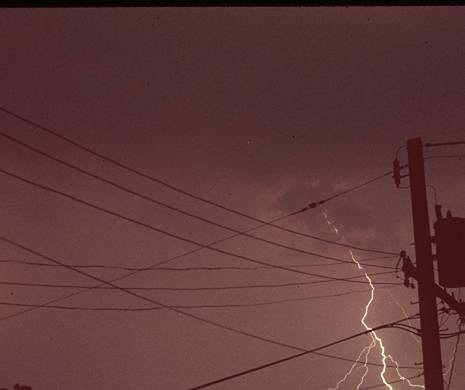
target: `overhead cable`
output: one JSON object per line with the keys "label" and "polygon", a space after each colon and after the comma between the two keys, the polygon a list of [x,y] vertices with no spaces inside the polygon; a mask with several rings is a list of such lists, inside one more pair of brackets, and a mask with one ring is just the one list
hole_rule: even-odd
{"label": "overhead cable", "polygon": [[199,385],[198,386],[190,387],[189,390],[199,390],[243,376],[255,372],[298,358],[309,354],[315,352],[331,347],[361,336],[366,335],[378,330],[389,328],[392,328],[396,324],[406,320],[405,318],[400,320],[380,325],[366,330],[352,335],[326,344],[307,351],[302,352],[283,358],[245,370]]}
{"label": "overhead cable", "polygon": [[[155,272],[166,271],[180,272],[201,271],[228,271],[232,270],[237,271],[245,271],[268,270],[273,268],[269,266],[206,266],[160,267],[153,268],[129,266],[125,266],[98,264],[72,264],[73,268],[104,269],[113,270],[136,271],[144,272],[149,271]],[[60,265],[34,261],[11,259],[0,259],[0,263],[6,263],[53,268],[61,267]],[[339,266],[341,263],[336,262],[332,263],[323,263],[301,264],[290,264],[286,267],[293,268],[307,268],[320,267]],[[397,256],[380,256],[382,257],[377,257],[361,259],[361,261],[370,261],[382,259],[393,259]]]}
{"label": "overhead cable", "polygon": [[[117,288],[123,292],[148,302],[162,307],[201,322],[238,334],[264,342],[278,346],[284,347],[295,350],[303,351],[307,351],[306,349],[260,336],[225,325],[193,314],[182,310],[174,308],[147,297],[127,290],[112,283],[126,277],[127,275],[120,276],[109,281],[107,281],[83,271],[73,268],[58,260],[11,240],[0,236],[1,240],[25,251],[40,257],[53,263],[62,265],[77,273],[95,280],[101,283],[84,290],[88,291],[103,285],[108,285]],[[63,297],[56,298],[43,303],[40,307],[44,307],[67,298],[75,296],[83,292],[83,290],[79,290]],[[36,309],[37,308],[29,308],[20,313],[16,313],[0,318],[0,321],[5,320]],[[346,361],[352,360],[313,351],[308,353],[314,353],[322,356],[335,358]],[[415,369],[415,367],[406,366],[405,368]]]}
{"label": "overhead cable", "polygon": [[[266,288],[289,287],[323,284],[334,282],[338,280],[330,280],[326,279],[322,280],[303,282],[277,283],[261,284],[234,285],[202,287],[163,287],[125,286],[126,289],[136,291],[213,291],[220,290],[249,289]],[[34,282],[4,281],[0,280],[0,285],[16,286],[23,287],[55,288],[62,289],[86,289],[92,287],[92,286],[73,284],[44,283]],[[345,280],[352,280],[362,278],[366,276],[366,274],[361,275],[357,275],[345,278]],[[382,272],[370,274],[371,277],[379,275],[393,274],[392,270],[386,272]],[[94,289],[101,290],[114,290],[114,287],[104,286],[99,287],[94,287]],[[378,281],[373,284],[393,286],[393,282],[378,282]],[[399,286],[404,285],[401,283],[395,283],[394,286]]]}
{"label": "overhead cable", "polygon": [[[228,256],[237,258],[261,265],[265,265],[290,272],[319,277],[326,279],[345,281],[345,279],[314,273],[303,271],[298,269],[294,269],[279,265],[269,263],[234,253],[221,249],[207,245],[201,243],[192,239],[175,234],[159,228],[147,223],[139,221],[135,219],[97,205],[61,191],[25,178],[1,168],[0,167],[0,172],[15,179],[71,200],[78,203],[107,214],[148,229],[190,244],[204,248],[214,252],[220,253]],[[320,257],[332,260],[340,261],[342,260],[331,256],[320,255]],[[367,284],[368,282],[353,280],[349,280],[349,282]],[[344,259],[342,262],[346,262]]]}
{"label": "overhead cable", "polygon": [[[36,128],[72,145],[77,148],[109,162],[120,168],[163,186],[177,192],[189,197],[259,223],[262,225],[255,227],[271,226],[282,231],[313,239],[318,240],[356,250],[392,255],[397,254],[393,252],[377,250],[377,249],[364,248],[357,246],[324,239],[305,233],[297,231],[277,225],[274,223],[289,217],[311,209],[370,184],[392,174],[392,170],[371,179],[325,198],[315,202],[309,202],[305,207],[301,209],[270,222],[268,222],[210,200],[199,196],[175,186],[146,173],[142,172],[101,153],[79,143],[47,127],[13,112],[1,106],[0,111],[1,111]],[[3,134],[6,137],[15,142],[21,143],[23,146],[28,147],[26,144],[10,136]],[[36,152],[46,155],[47,154],[36,149]]]}

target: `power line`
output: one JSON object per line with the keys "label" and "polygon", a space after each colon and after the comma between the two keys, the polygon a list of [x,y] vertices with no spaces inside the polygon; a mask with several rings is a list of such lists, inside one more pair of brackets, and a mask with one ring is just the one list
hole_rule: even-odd
{"label": "power line", "polygon": [[[94,179],[112,186],[120,190],[147,201],[209,224],[247,237],[253,239],[290,250],[311,255],[317,256],[319,255],[312,252],[302,250],[249,234],[203,217],[181,209],[155,199],[154,198],[140,193],[113,181],[102,177],[96,174],[63,160],[43,151],[5,133],[0,132],[1,136],[27,149],[78,172]],[[305,234],[306,237],[319,241],[347,248],[382,254],[396,254],[393,252],[389,252],[356,246],[322,238],[313,235]],[[294,234],[301,233],[289,229],[285,230]],[[338,196],[344,194],[341,192]],[[300,213],[305,210],[299,210]]]}
{"label": "power line", "polygon": [[434,159],[453,159],[458,158],[460,159],[465,158],[465,154],[451,154],[449,155],[435,155],[427,156],[424,158],[425,160]]}
{"label": "power line", "polygon": [[[152,264],[144,268],[139,268],[124,275],[111,279],[112,282],[120,281],[129,277],[137,274],[141,272],[151,270],[155,268],[187,255],[196,253],[204,248],[196,248],[191,250],[190,250],[161,261]],[[44,303],[44,305],[56,303],[69,298],[74,297],[83,293],[93,290],[94,286],[89,288],[83,289],[48,301]],[[0,321],[16,317],[38,309],[39,308],[29,308],[0,318]],[[221,239],[209,243],[208,245],[211,246],[222,242],[229,237]],[[52,264],[55,266],[60,266],[62,265],[56,264]],[[105,284],[101,284],[94,287],[102,286]]]}
{"label": "power line", "polygon": [[464,333],[465,333],[465,329],[464,331],[461,331],[449,333],[441,333],[441,339],[446,339],[453,338]]}
{"label": "power line", "polygon": [[[36,307],[27,309],[22,312],[13,314],[5,317],[0,318],[0,321],[5,320],[36,309],[41,308],[59,301],[78,295],[84,291],[88,291],[103,285],[109,285],[119,288],[112,283],[125,278],[129,275],[125,275],[112,279],[111,281],[107,281],[82,271],[76,269],[44,254],[8,239],[0,236],[0,239],[12,245],[25,251],[70,269],[75,272],[91,278],[100,282],[98,285],[90,287],[85,290],[81,290],[61,297],[50,300]],[[191,318],[228,331],[278,346],[284,347],[295,350],[306,351],[305,349],[288,344],[273,340],[234,328],[230,326],[224,325],[184,311],[179,309],[174,308],[147,297],[128,291],[121,287],[119,287],[121,291],[146,301]],[[346,361],[353,362],[353,360],[333,355],[321,353],[316,351],[308,353],[313,353],[320,356]],[[406,369],[418,369],[415,367],[405,366]],[[371,363],[367,363],[370,365],[380,366],[379,364]]]}
{"label": "power line", "polygon": [[345,342],[358,337],[364,335],[371,333],[378,330],[389,328],[396,324],[406,320],[407,319],[403,319],[395,322],[387,323],[352,335],[329,343],[318,347],[283,358],[264,364],[230,375],[196,386],[190,388],[187,390],[197,390],[209,387],[213,385],[231,380],[257,371],[267,368],[292,360],[326,348]]}
{"label": "power line", "polygon": [[[51,262],[62,265],[74,272],[82,275],[99,282],[101,284],[88,288],[91,289],[96,288],[102,285],[108,285],[117,289],[127,294],[153,304],[158,305],[166,309],[190,318],[216,327],[259,340],[288,348],[294,349],[297,347],[287,344],[272,340],[230,327],[179,309],[174,308],[151,298],[144,296],[114,284],[114,281],[119,278],[116,278],[110,282],[81,270],[72,267],[56,259],[4,237],[0,237],[1,240],[25,251],[45,259]],[[62,298],[55,299],[40,305],[42,307],[62,299]],[[0,319],[3,320],[13,317],[15,315],[11,315]],[[78,294],[74,293],[67,296],[70,297]],[[29,312],[35,308],[30,308]]]}
{"label": "power line", "polygon": [[[317,280],[319,281],[300,282],[282,283],[264,284],[242,285],[212,286],[213,287],[144,287],[138,286],[132,287],[126,286],[123,288],[133,291],[212,291],[223,290],[246,289],[266,288],[289,287],[298,287],[308,285],[324,284],[327,283],[336,282],[333,280]],[[43,283],[31,282],[4,281],[0,281],[0,285],[16,286],[21,287],[35,287],[48,288],[71,289],[86,289],[93,286],[70,284]],[[365,277],[365,274],[348,277],[345,280],[350,280]],[[103,290],[114,290],[114,288],[107,286],[101,286],[94,289]],[[369,276],[373,276],[394,273],[391,271],[370,274]],[[373,282],[378,285],[387,285],[391,286],[394,284],[390,282]],[[395,286],[399,286],[404,285],[401,283],[396,283]]]}
{"label": "power line", "polygon": [[465,141],[455,141],[453,142],[432,143],[425,143],[424,146],[427,147],[447,146],[456,145],[465,145]]}
{"label": "power line", "polygon": [[[170,262],[188,255],[196,253],[204,249],[204,247],[199,247],[194,249],[183,252],[182,253],[157,262],[143,268],[138,268],[128,273],[110,280],[113,282],[119,281],[145,271],[155,270],[155,268],[166,264]],[[94,289],[91,287],[56,298],[48,301],[44,303],[44,305],[51,304],[76,296]],[[0,317],[0,321],[16,317],[29,312],[36,310],[38,308],[29,308],[4,317]],[[233,237],[232,235],[227,237],[210,242],[207,246],[212,246],[223,242]],[[274,222],[285,217],[279,217],[269,222]],[[61,264],[51,264],[54,266],[61,267]],[[105,283],[95,286],[96,287],[103,286]],[[253,230],[256,228],[252,228],[247,231]],[[339,265],[339,263],[331,263],[334,264]]]}
{"label": "power line", "polygon": [[406,324],[402,324],[394,326],[394,328],[399,329],[412,334],[419,337],[421,336],[421,332],[419,328],[414,328],[416,327],[405,325]]}
{"label": "power line", "polygon": [[[354,186],[335,194],[330,196],[323,201],[326,202],[347,194],[363,187],[379,180],[385,177],[389,176],[393,173],[392,169],[391,171],[386,172],[372,178],[359,184]],[[377,250],[368,250],[371,252],[383,254],[388,254],[393,255],[397,253],[393,252],[383,251]],[[359,247],[351,246],[349,246],[348,244],[347,248],[353,249],[364,250]]]}
{"label": "power line", "polygon": [[[83,291],[80,291],[75,293],[69,294],[66,296],[62,297],[52,300],[47,303],[40,304],[36,305],[27,305],[28,309],[20,313],[28,312],[40,308],[49,308],[52,303],[58,301],[77,295]],[[355,360],[337,355],[318,352],[314,352],[313,354],[323,357],[343,361],[353,363],[357,363],[360,362]],[[270,339],[266,339],[256,335],[239,331],[240,334],[245,335],[252,338],[257,338],[262,341],[266,341],[279,346],[283,346],[282,343],[276,342]],[[413,366],[398,366],[398,368],[413,370],[417,370],[420,368]],[[296,346],[286,345],[288,348],[301,351],[305,351],[305,349]],[[383,367],[383,364],[378,363],[374,363],[368,362],[367,365],[372,366],[379,367]],[[6,317],[0,318],[2,320],[16,316],[15,314]],[[387,365],[387,367],[395,368],[396,366],[391,365]],[[236,329],[231,327],[229,330],[233,331],[237,331]],[[0,303],[3,304],[8,304],[6,303]]]}
{"label": "power line", "polygon": [[[149,271],[153,271],[157,272],[162,271],[185,272],[196,271],[227,271],[231,270],[238,271],[252,271],[268,269],[269,271],[273,267],[265,266],[251,266],[247,267],[239,266],[201,266],[179,267],[162,267],[152,268],[142,267],[120,266],[97,264],[72,264],[71,266],[75,268],[91,269],[95,268],[100,269],[134,271],[138,271],[142,272]],[[56,267],[63,268],[60,265],[41,262],[30,261],[11,259],[0,259],[0,263],[6,263],[19,264],[31,266],[58,268]],[[296,264],[286,265],[290,268],[307,268],[318,267],[339,266],[341,263],[318,263],[314,264]],[[390,259],[397,258],[394,256],[380,256],[382,257],[377,257],[361,259],[361,261],[370,261],[382,259]]]}
{"label": "power line", "polygon": [[[326,279],[345,281],[344,278],[331,277],[331,276],[308,272],[273,264],[258,260],[242,255],[237,254],[207,245],[198,242],[189,238],[180,236],[176,234],[169,232],[154,226],[123,215],[105,208],[86,201],[69,194],[30,180],[0,168],[0,172],[11,177],[23,182],[69,199],[73,201],[87,206],[91,208],[146,228],[176,239],[219,253],[229,256],[234,257],[261,265],[265,265],[295,273],[319,277]],[[320,255],[320,257],[338,261],[346,262],[347,261],[330,256]],[[349,282],[367,284],[368,282],[354,280],[350,280]]]}
{"label": "power line", "polygon": [[[283,299],[254,303],[221,304],[182,305],[169,305],[172,307],[180,309],[194,309],[217,308],[228,308],[251,307],[255,307],[272,305],[295,302],[301,302],[339,297],[363,293],[372,291],[369,289],[365,289],[363,290],[354,290],[341,293],[321,295],[317,295],[302,297]],[[52,305],[33,304],[17,302],[0,302],[0,305],[22,307],[29,307],[53,309],[63,310],[86,311],[117,311],[128,312],[151,311],[155,311],[163,309],[161,306],[155,306],[138,308],[128,307],[86,307],[71,305]]]}
{"label": "power line", "polygon": [[[30,307],[27,311],[31,311],[40,308],[56,308],[50,303],[58,301],[78,294],[83,291],[78,291],[80,292],[70,294],[64,297],[61,297],[48,302],[48,303],[33,305],[24,305],[24,307]],[[352,363],[356,363],[360,362],[349,358],[342,357],[337,355],[318,352],[314,352],[313,354],[323,357]],[[278,343],[270,339],[265,339],[255,335],[248,333],[246,335],[253,338],[257,338],[262,341],[266,341],[275,345],[282,346],[282,344],[278,342]],[[398,366],[398,368],[413,370],[417,370],[420,368],[413,366]],[[305,349],[289,345],[286,345],[287,347],[292,349],[301,351],[305,351]],[[367,365],[379,367],[383,367],[383,364],[377,363],[372,363],[368,362]],[[14,306],[19,306],[17,304],[2,302],[0,304]],[[11,315],[11,316],[0,318],[0,320],[13,317],[15,315]],[[387,365],[387,367],[395,368],[396,366],[391,365]],[[68,307],[60,307],[55,307],[61,309],[65,309]],[[236,331],[235,327],[228,330],[232,330]],[[239,331],[240,334],[244,335],[244,332]],[[351,293],[355,293],[353,290]],[[366,291],[371,291],[369,290],[363,290]]]}
{"label": "power line", "polygon": [[[325,353],[317,352],[312,352],[312,354],[337,360],[345,361],[347,362],[354,363],[358,363],[362,361],[358,360],[350,359],[334,355]],[[414,366],[404,366],[398,365],[400,366],[386,364],[386,367],[392,368],[396,368],[406,370],[406,369],[411,370],[418,370],[421,368]],[[384,364],[368,362],[366,364],[370,366],[379,367],[384,367]],[[365,362],[362,363],[365,364]]]}
{"label": "power line", "polygon": [[[32,126],[56,137],[76,147],[101,159],[103,159],[125,170],[177,192],[189,197],[259,223],[265,226],[271,226],[282,231],[340,246],[356,250],[392,255],[397,253],[391,252],[359,247],[354,245],[345,244],[330,240],[323,239],[312,235],[300,232],[277,225],[273,222],[268,222],[231,208],[225,206],[194,194],[140,171],[100,153],[73,140],[60,134],[49,128],[0,106],[0,110],[7,114]],[[283,218],[303,212],[363,187],[392,174],[392,170],[357,185],[328,197],[317,202],[311,202],[304,208],[288,215]],[[73,168],[74,169],[80,169],[81,174],[85,171],[48,154],[30,146],[8,135],[1,133],[4,137],[42,155]],[[97,179],[96,175],[90,174],[95,178]]]}
{"label": "power line", "polygon": [[[137,308],[100,308],[84,307],[68,306],[56,305],[28,304],[8,302],[0,302],[0,305],[22,307],[43,308],[65,310],[90,311],[127,311],[131,312],[144,311],[152,311],[162,309],[161,307]],[[314,352],[314,354],[322,357],[354,363],[358,363],[358,361],[336,355],[318,352]],[[330,297],[361,292],[368,292],[372,290],[368,290],[353,291],[345,293],[325,296],[315,296],[301,299],[308,299],[306,300],[321,298],[328,298]],[[199,306],[173,306],[173,307],[186,309],[212,307],[232,307],[228,305],[209,305],[203,306],[197,305]],[[269,305],[283,303],[287,302],[289,300],[283,300],[281,301],[275,301],[258,304],[252,304],[240,305],[243,306]],[[398,368],[414,370],[418,370],[420,368],[413,366],[400,366],[399,364]],[[367,365],[379,367],[383,367],[385,365],[378,363],[372,363],[368,362]],[[293,347],[297,350],[306,351],[303,348]],[[391,365],[387,365],[387,367],[395,368],[398,366]],[[234,307],[239,306],[239,305],[235,305]]]}

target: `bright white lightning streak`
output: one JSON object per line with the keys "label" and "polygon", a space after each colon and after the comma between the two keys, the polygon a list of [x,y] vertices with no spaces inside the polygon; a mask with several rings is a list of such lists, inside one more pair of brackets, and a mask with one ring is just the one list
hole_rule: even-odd
{"label": "bright white lightning streak", "polygon": [[422,385],[414,384],[407,378],[402,375],[399,370],[399,366],[398,362],[393,359],[391,355],[388,355],[388,356],[391,361],[396,367],[396,371],[399,378],[399,379],[404,381],[407,382],[410,387],[426,388],[424,387],[426,386]]}
{"label": "bright white lightning streak", "polygon": [[367,352],[365,356],[364,369],[364,373],[361,378],[357,386],[357,390],[358,390],[363,383],[367,375],[369,370],[367,365],[368,361],[368,357],[371,351],[376,345],[376,343],[374,339],[372,337],[372,341],[368,347],[365,348],[368,348]]}
{"label": "bright white lightning streak", "polygon": [[[334,388],[330,388],[327,390],[339,390],[339,386],[346,381],[351,374],[364,351],[367,350],[364,361],[364,366],[365,370],[357,386],[357,390],[359,390],[365,379],[368,372],[368,356],[371,350],[377,345],[379,345],[381,359],[382,359],[383,368],[380,374],[381,379],[384,385],[390,390],[394,390],[392,386],[386,380],[385,375],[387,367],[386,363],[387,359],[391,360],[396,366],[396,371],[400,379],[407,382],[409,386],[425,388],[423,385],[412,384],[409,379],[400,374],[398,364],[391,355],[386,355],[384,343],[374,330],[370,334],[372,340],[371,344],[363,349],[349,371],[345,375],[337,384]],[[364,314],[361,320],[362,325],[364,326],[366,330],[372,330],[372,328],[366,324],[366,319],[371,305],[374,300],[375,292],[375,288],[370,277],[356,258],[351,250],[349,252],[353,262],[357,265],[358,269],[363,270],[371,289],[370,298],[367,304],[366,303]],[[326,212],[322,212],[328,225],[330,225],[337,235],[339,235],[339,231],[332,221],[330,221]],[[403,307],[402,310],[404,312]]]}
{"label": "bright white lightning streak", "polygon": [[[345,374],[343,378],[339,380],[335,387],[332,387],[327,390],[337,390],[341,384],[345,382],[350,376],[354,371],[364,352],[366,351],[365,358],[365,362],[367,362],[369,352],[374,346],[375,345],[372,346],[373,343],[368,346],[363,348],[361,352],[359,354],[356,360],[351,367],[349,371]],[[362,377],[362,382],[363,384],[363,379],[366,375],[366,372]],[[358,389],[359,388],[361,384],[359,384],[357,388]]]}

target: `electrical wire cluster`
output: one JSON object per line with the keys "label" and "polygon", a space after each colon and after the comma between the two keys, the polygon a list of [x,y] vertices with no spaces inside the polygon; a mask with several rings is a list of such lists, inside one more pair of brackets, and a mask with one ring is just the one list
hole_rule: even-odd
{"label": "electrical wire cluster", "polygon": [[[377,330],[388,329],[398,329],[418,335],[419,330],[403,322],[417,317],[407,317],[394,322],[390,322],[315,348],[308,349],[253,334],[193,313],[191,309],[249,307],[282,304],[293,302],[333,298],[371,291],[366,289],[350,290],[332,294],[315,294],[297,298],[267,300],[260,302],[244,302],[224,304],[170,305],[141,293],[145,291],[198,291],[267,288],[271,289],[332,283],[368,284],[363,275],[336,277],[326,274],[304,270],[311,267],[322,267],[353,264],[352,261],[311,251],[259,236],[252,233],[262,228],[267,227],[299,237],[335,246],[379,255],[360,260],[359,265],[385,270],[365,274],[371,276],[394,276],[396,267],[376,263],[375,260],[394,259],[398,252],[366,247],[355,244],[328,239],[283,226],[277,223],[304,213],[345,195],[365,187],[393,174],[396,170],[383,173],[361,183],[316,201],[312,201],[294,211],[267,221],[205,198],[173,185],[161,179],[116,160],[36,122],[0,106],[0,111],[29,125],[42,132],[93,156],[108,162],[118,168],[194,200],[253,222],[255,226],[242,231],[223,222],[203,216],[136,190],[115,180],[111,180],[83,167],[65,160],[5,132],[0,131],[0,135],[4,140],[86,177],[105,184],[116,190],[183,216],[232,233],[224,238],[205,243],[129,216],[105,206],[88,201],[71,193],[43,184],[2,167],[0,172],[5,176],[98,212],[190,245],[195,248],[165,259],[159,259],[146,267],[114,266],[103,264],[70,264],[5,236],[0,236],[1,241],[34,257],[42,258],[45,262],[29,260],[9,259],[0,260],[0,264],[13,264],[34,267],[57,267],[69,270],[94,282],[90,284],[48,283],[1,280],[0,285],[26,288],[71,289],[75,291],[39,304],[23,302],[0,302],[4,306],[20,307],[24,310],[0,318],[3,321],[38,309],[88,311],[122,311],[126,312],[166,310],[215,327],[260,341],[297,351],[296,354],[191,388],[201,389],[310,354],[343,361],[358,362],[352,359],[320,352],[330,347]],[[312,278],[312,280],[302,282],[186,287],[135,286],[123,287],[117,283],[139,273],[152,272],[175,272],[208,271],[212,272],[251,271],[257,272],[264,269],[290,273]],[[326,263],[311,263],[284,265],[219,248],[218,244],[228,241],[238,236],[310,258],[324,259]],[[101,290],[119,291],[150,305],[141,307],[90,307],[58,304],[57,303],[87,292]],[[201,251],[206,251],[251,263],[251,266],[167,267],[167,263]],[[124,274],[110,279],[91,274],[91,269],[128,271]],[[376,281],[372,284],[396,287],[403,284],[393,281]],[[443,334],[442,338],[459,337],[462,331]],[[416,366],[388,366],[393,367],[419,370]],[[381,366],[381,364],[366,362],[367,365]]]}

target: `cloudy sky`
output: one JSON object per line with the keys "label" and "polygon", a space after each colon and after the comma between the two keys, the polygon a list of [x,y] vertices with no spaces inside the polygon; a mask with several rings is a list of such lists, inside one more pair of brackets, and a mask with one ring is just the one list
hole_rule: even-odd
{"label": "cloudy sky", "polygon": [[[66,162],[155,200],[241,232],[256,226],[257,222],[191,197],[130,172],[6,113],[5,109],[48,128],[73,141],[183,191],[267,222],[389,171],[397,150],[410,138],[419,136],[426,142],[456,141],[465,137],[465,9],[458,7],[312,8],[1,9],[0,14],[0,80],[0,169],[55,189],[147,225],[143,227],[1,173],[1,236],[68,265],[104,265],[117,268],[79,268],[99,279],[110,280],[130,272],[117,267],[147,267],[200,247],[152,230],[148,225],[205,245],[235,234],[93,179],[6,138],[5,134]],[[291,247],[349,261],[342,264],[242,236],[215,245],[223,254],[205,248],[166,263],[161,269],[138,273],[116,283],[124,287],[153,287],[173,290],[135,290],[139,294],[168,306],[224,306],[181,309],[185,313],[289,346],[279,345],[225,329],[168,309],[139,311],[99,311],[38,308],[12,317],[28,308],[0,304],[0,386],[11,388],[16,383],[29,384],[34,390],[185,389],[362,331],[362,318],[371,293],[369,284],[343,281],[309,284],[322,278],[274,268],[256,268],[257,264],[223,253],[228,252],[269,263],[338,278],[360,275],[391,270],[373,267],[358,270],[347,249],[266,226],[252,234]],[[414,257],[409,191],[396,188],[392,179],[387,178],[278,223],[290,230],[392,253],[404,248]],[[39,305],[99,283],[70,269],[35,265],[51,261],[3,241],[0,245],[1,303]],[[215,386],[219,389],[330,389],[342,379],[353,363],[335,358],[355,359],[373,339],[364,336],[322,351],[334,357],[310,355]],[[372,277],[378,284],[365,320],[369,327],[417,313],[416,291],[395,285],[402,282],[390,273]],[[465,215],[465,159],[430,159],[426,163],[427,183],[435,187],[438,201],[455,215]],[[152,308],[157,305],[115,289],[93,289],[55,303],[72,308]],[[399,371],[408,378],[420,374],[421,346],[411,334],[395,329],[378,331],[388,352],[405,368]],[[452,389],[459,389],[465,378],[463,354],[459,347]],[[366,369],[359,364],[339,389],[355,389]],[[380,367],[371,365],[361,388],[381,384]],[[425,148],[425,155],[464,154],[463,147]],[[443,341],[443,362],[448,368],[456,339]],[[370,264],[394,267],[397,259],[366,260]],[[381,364],[379,345],[369,353],[369,363]],[[17,283],[75,286],[71,288],[21,286]],[[368,259],[377,254],[354,250],[355,259]],[[386,380],[399,380],[395,370],[387,368]],[[397,390],[413,388],[404,381],[391,385]],[[406,149],[399,149],[399,159],[406,164]],[[453,315],[446,325],[455,330]],[[420,376],[411,383],[423,384]]]}

